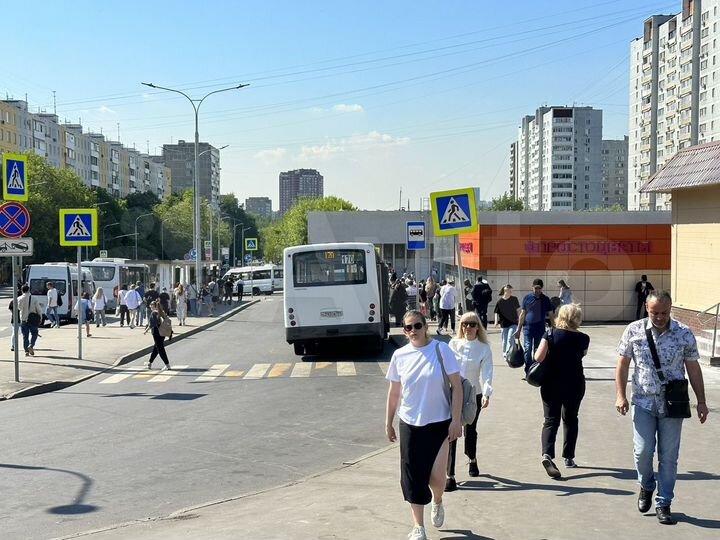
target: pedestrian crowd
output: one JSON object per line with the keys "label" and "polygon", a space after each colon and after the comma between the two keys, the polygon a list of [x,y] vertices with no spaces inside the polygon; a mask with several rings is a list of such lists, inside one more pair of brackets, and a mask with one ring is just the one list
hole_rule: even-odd
{"label": "pedestrian crowd", "polygon": [[[387,373],[389,384],[386,406],[385,428],[387,440],[400,443],[400,490],[410,506],[413,522],[409,540],[426,540],[425,507],[430,504],[430,521],[436,529],[445,523],[444,493],[457,490],[456,457],[458,440],[462,435],[469,477],[478,477],[478,418],[489,405],[493,391],[493,361],[486,330],[493,291],[482,275],[474,285],[465,279],[461,293],[451,276],[436,283],[434,275],[416,284],[413,275],[397,276],[391,273],[390,310],[409,343],[394,352]],[[677,523],[671,511],[676,479],[683,419],[691,417],[689,387],[693,390],[697,402],[694,409],[701,424],[705,422],[709,413],[695,337],[687,326],[671,318],[672,300],[668,292],[654,289],[644,274],[634,290],[638,296],[638,319],[627,326],[617,348],[619,359],[616,366],[617,412],[622,416],[632,411],[634,461],[639,485],[637,511],[647,513],[655,503],[655,514],[659,524],[670,525]],[[495,327],[500,329],[502,355],[511,367],[524,367],[522,380],[538,387],[544,420],[540,429],[540,464],[551,479],[563,478],[556,461],[555,445],[559,429],[563,424],[562,460],[567,469],[577,468],[576,449],[580,430],[578,416],[585,393],[583,359],[590,349],[590,337],[581,330],[583,311],[565,280],[557,280],[558,294],[551,299],[543,292],[544,280],[534,279],[531,292],[518,299],[509,283],[502,287],[493,311]],[[437,335],[453,334],[449,344],[431,337],[428,322],[438,320]],[[463,411],[474,399],[475,413],[471,421]],[[630,364],[634,366],[631,382],[632,399],[627,398]],[[472,386],[471,396],[464,395],[467,380]],[[459,328],[456,335],[455,314],[460,313]],[[396,415],[400,419],[397,432],[395,426]]]}

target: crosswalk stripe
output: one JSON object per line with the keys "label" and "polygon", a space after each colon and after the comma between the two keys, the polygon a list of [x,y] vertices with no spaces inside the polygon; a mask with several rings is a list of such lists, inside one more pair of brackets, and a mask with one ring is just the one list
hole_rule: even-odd
{"label": "crosswalk stripe", "polygon": [[335,363],[333,362],[315,362],[315,368],[318,369],[322,369],[327,368],[333,365]]}
{"label": "crosswalk stripe", "polygon": [[388,374],[387,373],[389,367],[389,363],[385,362],[378,362],[378,366],[379,366],[384,376]]}
{"label": "crosswalk stripe", "polygon": [[269,378],[276,377],[280,377],[288,371],[292,365],[291,363],[276,363],[270,371],[267,376]]}
{"label": "crosswalk stripe", "polygon": [[120,382],[125,379],[130,377],[136,373],[145,369],[144,367],[139,366],[137,367],[133,367],[123,368],[123,371],[115,374],[99,382],[99,384],[112,384]]}
{"label": "crosswalk stripe", "polygon": [[173,368],[169,370],[162,372],[161,374],[152,378],[147,382],[166,382],[171,378],[176,375],[181,371],[189,367],[188,365],[180,365]]}
{"label": "crosswalk stripe", "polygon": [[226,370],[231,366],[228,364],[215,364],[208,369],[203,375],[199,376],[196,380],[198,382],[207,382],[215,380],[218,377]]}
{"label": "crosswalk stripe", "polygon": [[356,371],[355,367],[354,362],[338,362],[337,365],[337,376],[356,376]]}
{"label": "crosswalk stripe", "polygon": [[226,377],[242,377],[245,373],[246,372],[242,370],[236,371],[238,370],[235,370],[231,371],[226,371],[223,376]]}
{"label": "crosswalk stripe", "polygon": [[300,377],[309,377],[312,369],[312,364],[308,363],[298,362],[294,366],[290,376],[291,378]]}
{"label": "crosswalk stripe", "polygon": [[272,364],[264,363],[260,363],[254,365],[247,373],[243,379],[259,379],[263,377],[268,370]]}

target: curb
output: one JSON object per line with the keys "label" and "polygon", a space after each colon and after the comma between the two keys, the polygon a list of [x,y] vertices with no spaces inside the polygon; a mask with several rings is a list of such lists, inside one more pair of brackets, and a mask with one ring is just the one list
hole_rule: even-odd
{"label": "curb", "polygon": [[[153,346],[148,346],[125,355],[117,359],[113,365],[100,371],[81,376],[75,379],[65,380],[58,380],[41,383],[35,385],[18,391],[0,398],[0,401],[37,395],[56,391],[64,389],[102,374],[119,366],[127,364],[139,358],[148,354],[152,351]],[[173,343],[196,334],[206,329],[221,323],[238,313],[261,301],[259,298],[247,302],[231,310],[211,321],[201,326],[197,327],[174,338]]]}

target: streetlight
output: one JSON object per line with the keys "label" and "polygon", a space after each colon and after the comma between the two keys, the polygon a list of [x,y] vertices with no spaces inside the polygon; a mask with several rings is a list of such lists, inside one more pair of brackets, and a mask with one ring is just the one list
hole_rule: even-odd
{"label": "streetlight", "polygon": [[[104,205],[109,204],[110,204],[110,201],[103,201],[105,202],[95,203],[91,205],[93,208],[97,208]],[[89,260],[89,246],[86,246],[86,260]]]}
{"label": "streetlight", "polygon": [[227,91],[240,89],[250,84],[243,84],[210,92],[199,99],[192,99],[185,93],[179,90],[166,87],[159,86],[152,83],[140,83],[143,85],[156,89],[163,90],[179,94],[185,97],[193,107],[195,116],[195,135],[194,146],[195,162],[193,183],[194,187],[194,202],[195,244],[196,256],[195,260],[196,282],[197,290],[200,290],[201,280],[201,270],[200,257],[201,253],[200,224],[200,206],[199,183],[198,169],[199,155],[199,122],[198,120],[200,107],[205,99],[214,94]]}
{"label": "streetlight", "polygon": [[121,224],[118,222],[113,222],[115,223],[108,224],[103,226],[102,241],[102,246],[103,252],[105,249],[105,231],[108,227]]}
{"label": "streetlight", "polygon": [[134,234],[135,236],[135,260],[138,260],[138,244],[137,237],[138,239],[137,224],[139,219],[145,217],[155,215],[152,213],[147,213],[139,216],[135,219],[135,224],[134,228],[135,232]]}
{"label": "streetlight", "polygon": [[236,254],[236,231],[237,227],[241,227],[245,224],[243,223],[238,223],[233,226],[233,265],[234,267],[237,263]]}

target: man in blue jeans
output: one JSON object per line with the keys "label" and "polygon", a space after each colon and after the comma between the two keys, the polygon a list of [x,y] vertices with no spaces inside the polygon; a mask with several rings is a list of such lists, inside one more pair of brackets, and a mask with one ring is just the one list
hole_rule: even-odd
{"label": "man in blue jeans", "polygon": [[517,331],[515,333],[515,337],[519,337],[522,331],[524,336],[525,373],[533,362],[533,358],[534,352],[539,345],[545,332],[547,314],[550,313],[553,318],[554,309],[550,300],[542,291],[544,285],[542,279],[535,279],[533,282],[533,292],[526,295],[521,304],[521,312],[519,318]]}
{"label": "man in blue jeans", "polygon": [[[635,462],[640,486],[637,508],[642,513],[647,513],[652,505],[653,492],[657,486],[658,491],[655,499],[656,515],[660,524],[671,525],[677,523],[670,512],[676,479],[683,418],[668,417],[665,402],[665,387],[658,374],[648,340],[647,330],[652,334],[664,381],[683,380],[686,373],[697,399],[697,415],[702,424],[707,419],[708,409],[705,399],[703,376],[698,360],[699,356],[695,337],[687,326],[670,318],[672,299],[667,291],[651,291],[646,302],[647,318],[636,321],[626,327],[618,347],[619,358],[616,370],[616,383],[617,391],[616,410],[624,416],[629,409],[626,391],[630,361],[635,365],[632,381],[633,426],[634,432],[633,441]],[[658,473],[656,478],[653,468],[656,440],[658,451]]]}

